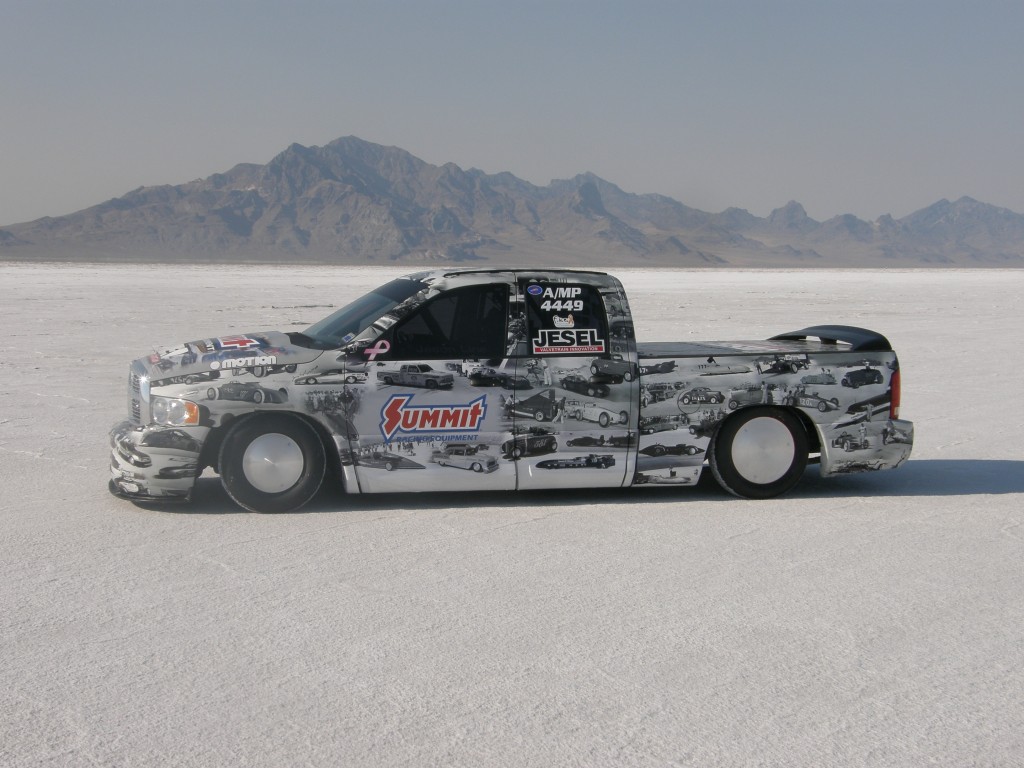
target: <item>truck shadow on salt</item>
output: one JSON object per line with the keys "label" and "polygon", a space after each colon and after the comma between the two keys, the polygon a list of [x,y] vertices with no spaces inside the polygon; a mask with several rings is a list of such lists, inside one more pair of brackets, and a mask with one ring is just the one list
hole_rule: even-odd
{"label": "truck shadow on salt", "polygon": [[948,459],[912,459],[895,471],[862,473],[820,479],[816,468],[810,468],[803,481],[793,492],[793,496],[810,497],[836,497],[859,496],[884,497],[936,497],[966,495],[990,495],[1024,493],[1024,461],[995,459],[954,460]]}
{"label": "truck shadow on salt", "polygon": [[[510,496],[507,492],[482,492],[352,495],[344,494],[335,482],[329,482],[313,502],[292,514],[337,513],[409,508],[424,509],[465,509],[506,506],[542,508],[615,504],[677,504],[689,502],[710,502],[755,505],[759,503],[735,498],[719,488],[708,469],[696,486],[679,488],[587,489],[532,491]],[[809,467],[802,482],[787,496],[796,499],[831,499],[857,497],[884,498],[989,495],[1024,493],[1024,461],[922,459],[910,461],[896,471],[862,473],[821,479],[816,466]],[[215,477],[203,477],[197,482],[192,502],[186,505],[158,507],[163,511],[188,514],[249,514],[231,501]]]}

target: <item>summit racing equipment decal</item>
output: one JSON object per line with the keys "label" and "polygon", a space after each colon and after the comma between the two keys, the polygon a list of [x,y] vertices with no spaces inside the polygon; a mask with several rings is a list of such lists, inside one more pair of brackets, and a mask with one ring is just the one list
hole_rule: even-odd
{"label": "summit racing equipment decal", "polygon": [[604,340],[599,338],[597,329],[540,329],[537,336],[533,340],[533,354],[572,354],[587,353],[600,354],[605,352],[606,346]]}
{"label": "summit racing equipment decal", "polygon": [[381,410],[380,432],[387,443],[398,435],[444,435],[449,440],[448,434],[456,432],[479,432],[487,409],[485,396],[481,396],[467,404],[457,405],[410,405],[416,395],[408,394],[398,394],[391,397]]}

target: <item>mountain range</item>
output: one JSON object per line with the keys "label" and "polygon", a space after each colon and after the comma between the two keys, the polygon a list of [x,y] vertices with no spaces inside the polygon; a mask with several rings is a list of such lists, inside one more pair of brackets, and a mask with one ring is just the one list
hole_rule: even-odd
{"label": "mountain range", "polygon": [[185,184],[142,187],[114,199],[71,214],[0,227],[0,260],[251,262],[271,263],[549,265],[553,266],[746,267],[1024,267],[1024,215],[964,197],[952,202],[944,199],[898,220],[886,214],[872,223],[845,214],[820,222],[809,217],[801,204],[791,201],[763,219],[737,207],[709,214],[662,195],[629,193],[589,172],[539,187],[508,173],[489,174],[448,163],[436,167],[403,150],[345,136],[322,147],[290,146],[265,165],[245,164]]}

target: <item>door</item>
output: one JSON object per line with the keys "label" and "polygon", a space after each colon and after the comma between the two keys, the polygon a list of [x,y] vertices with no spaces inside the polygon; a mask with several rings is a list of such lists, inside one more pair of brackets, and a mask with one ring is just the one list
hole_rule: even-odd
{"label": "door", "polygon": [[[434,281],[425,296],[417,296],[390,312],[386,329],[362,349],[370,359],[362,363],[365,376],[349,442],[349,477],[354,476],[360,492],[515,489],[516,475],[514,462],[503,458],[502,447],[512,432],[502,409],[503,388],[499,377],[508,342],[508,306],[512,283],[510,273],[479,273],[454,276]],[[483,370],[495,372],[495,377],[480,375]]]}
{"label": "door", "polygon": [[629,314],[622,289],[614,279],[597,273],[535,273],[519,277],[511,304],[512,325],[520,332],[514,350],[517,375],[532,384],[532,389],[517,394],[511,413],[522,453],[517,462],[517,487],[522,489],[620,486],[633,473],[637,435],[638,367],[632,334],[611,334],[612,322],[628,321]]}

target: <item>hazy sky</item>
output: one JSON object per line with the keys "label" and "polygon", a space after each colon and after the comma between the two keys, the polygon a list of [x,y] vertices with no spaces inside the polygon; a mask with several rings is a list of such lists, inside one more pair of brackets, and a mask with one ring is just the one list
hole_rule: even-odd
{"label": "hazy sky", "polygon": [[538,185],[590,171],[632,193],[661,193],[708,212],[738,205],[761,217],[794,198],[817,220],[848,212],[869,220],[889,212],[898,218],[941,199],[968,196],[1024,214],[1024,2],[728,2],[410,0],[365,2],[122,0],[0,0],[0,225],[69,213],[147,185],[183,183],[245,162],[266,163],[291,143],[320,146],[347,134],[407,150],[427,162],[514,174]]}

